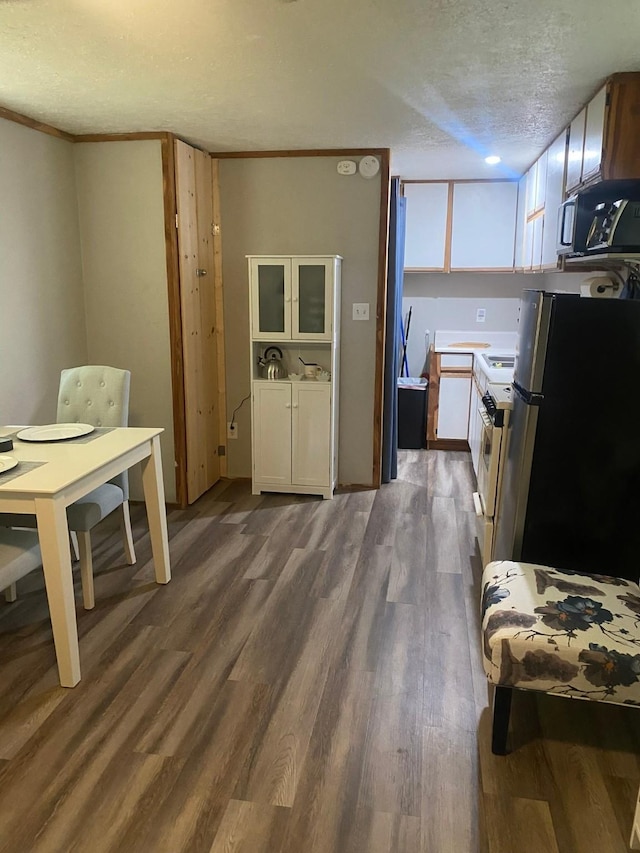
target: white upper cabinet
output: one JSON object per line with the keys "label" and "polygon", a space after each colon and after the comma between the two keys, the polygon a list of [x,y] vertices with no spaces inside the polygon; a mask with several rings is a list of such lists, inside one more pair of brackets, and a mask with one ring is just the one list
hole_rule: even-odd
{"label": "white upper cabinet", "polygon": [[277,257],[249,257],[252,338],[256,340],[301,340],[332,341],[332,324],[336,259],[332,257],[299,256],[287,258]]}
{"label": "white upper cabinet", "polygon": [[404,268],[409,269],[445,271],[448,205],[449,199],[449,182],[441,183],[409,183],[404,185],[404,196],[406,200],[406,223]]}
{"label": "white upper cabinet", "polygon": [[542,266],[546,269],[553,269],[557,267],[557,242],[558,214],[563,198],[567,135],[565,130],[557,138],[548,150],[546,181],[544,223],[544,229],[542,237]]}
{"label": "white upper cabinet", "polygon": [[587,106],[584,148],[582,164],[582,178],[583,182],[596,175],[600,172],[603,146],[607,91],[607,86],[604,86]]}
{"label": "white upper cabinet", "polygon": [[454,183],[451,246],[451,270],[513,270],[518,190],[518,183],[514,181],[497,181],[493,182],[476,182]]}
{"label": "white upper cabinet", "polygon": [[524,233],[527,214],[526,208],[527,200],[527,175],[524,175],[519,182],[518,187],[518,196],[516,218],[515,251],[515,271],[522,271],[524,267]]}
{"label": "white upper cabinet", "polygon": [[585,136],[586,112],[586,106],[574,119],[571,123],[569,134],[569,148],[567,158],[566,187],[567,193],[575,188],[580,184],[582,173],[582,166]]}

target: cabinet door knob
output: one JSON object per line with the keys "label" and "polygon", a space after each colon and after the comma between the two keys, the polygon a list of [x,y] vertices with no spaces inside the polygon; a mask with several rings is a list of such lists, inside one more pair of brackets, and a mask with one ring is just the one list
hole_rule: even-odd
{"label": "cabinet door knob", "polygon": [[196,269],[196,276],[198,277],[202,277],[207,275],[207,270],[205,269],[200,268]]}
{"label": "cabinet door knob", "polygon": [[293,407],[295,409],[299,408],[298,407],[298,404],[295,404],[294,402]]}
{"label": "cabinet door knob", "polygon": [[290,403],[286,403],[285,406],[287,408],[291,408],[291,404]]}

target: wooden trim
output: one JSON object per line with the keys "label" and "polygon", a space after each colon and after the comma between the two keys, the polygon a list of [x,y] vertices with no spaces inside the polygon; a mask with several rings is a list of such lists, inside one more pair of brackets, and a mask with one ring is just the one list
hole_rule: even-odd
{"label": "wooden trim", "polygon": [[445,228],[445,247],[444,264],[445,272],[451,272],[451,250],[452,238],[453,218],[454,184],[451,180],[448,185],[447,210]]}
{"label": "wooden trim", "polygon": [[464,451],[470,452],[470,448],[467,440],[463,439],[435,439],[428,441],[426,449]]}
{"label": "wooden trim", "polygon": [[176,498],[182,508],[187,507],[186,452],[186,425],[181,305],[178,251],[176,221],[177,210],[176,201],[174,140],[173,134],[165,134],[161,144],[163,179],[165,242],[167,271],[171,365],[173,408],[176,487]]}
{"label": "wooden trim", "polygon": [[[214,247],[214,282],[216,325],[217,370],[219,431],[220,443],[226,446],[227,422],[225,349],[224,318],[223,278],[222,267],[222,243],[219,176],[219,160],[212,158],[213,221],[214,225],[213,243]],[[226,454],[220,457],[220,477],[227,477],[227,458]]]}
{"label": "wooden trim", "polygon": [[439,398],[440,366],[440,353],[435,352],[434,344],[431,343],[429,353],[429,377],[427,405],[426,443],[429,448],[430,442],[435,440],[437,425],[438,406],[437,402]]}
{"label": "wooden trim", "polygon": [[485,179],[481,178],[473,179],[456,179],[452,178],[444,179],[410,179],[402,180],[402,187],[406,184],[440,184],[447,183],[458,184],[481,183],[519,183],[522,176],[519,178],[503,178]]}
{"label": "wooden trim", "polygon": [[365,491],[371,491],[374,487],[370,484],[338,484],[335,490],[334,494],[341,493],[349,493]]}
{"label": "wooden trim", "polygon": [[75,141],[75,137],[68,133],[50,125],[4,107],[0,107],[0,118],[13,122],[44,133],[70,142]]}
{"label": "wooden trim", "polygon": [[429,272],[442,273],[446,273],[447,271],[444,267],[437,267],[439,268],[431,267],[427,267],[423,268],[417,267],[405,267],[403,271],[405,273],[424,273]]}
{"label": "wooden trim", "polygon": [[[472,366],[440,366],[440,376],[450,376],[464,378],[469,378],[472,374]],[[447,353],[445,354],[449,355],[452,353]]]}
{"label": "wooden trim", "polygon": [[[340,157],[374,155],[386,160],[389,167],[390,149],[386,148],[359,148],[357,149],[305,149],[283,150],[228,152],[213,152],[209,155],[215,159],[263,158],[319,157],[336,156]],[[381,170],[384,164],[381,163]]]}
{"label": "wooden trim", "polygon": [[373,426],[373,456],[372,479],[374,488],[379,488],[382,482],[383,411],[384,401],[384,382],[387,286],[388,272],[389,215],[390,195],[390,149],[383,149],[381,160],[378,270],[376,319],[376,345]]}
{"label": "wooden trim", "polygon": [[512,274],[516,271],[511,267],[489,268],[452,268],[448,271],[451,273],[455,273],[468,272],[475,273],[479,272],[484,273],[493,273]]}
{"label": "wooden trim", "polygon": [[77,142],[102,142],[125,141],[158,140],[165,140],[174,135],[164,131],[150,131],[146,132],[105,133],[82,134],[71,137],[72,141]]}

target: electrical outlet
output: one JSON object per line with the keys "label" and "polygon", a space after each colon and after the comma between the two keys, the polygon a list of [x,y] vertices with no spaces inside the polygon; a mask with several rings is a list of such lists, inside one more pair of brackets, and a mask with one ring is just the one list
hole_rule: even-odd
{"label": "electrical outlet", "polygon": [[476,314],[476,322],[479,323],[484,323],[486,319],[486,309],[484,308],[478,308]]}
{"label": "electrical outlet", "polygon": [[238,426],[237,422],[228,422],[227,427],[227,439],[237,439],[238,435]]}
{"label": "electrical outlet", "polygon": [[353,303],[353,320],[369,320],[369,303]]}

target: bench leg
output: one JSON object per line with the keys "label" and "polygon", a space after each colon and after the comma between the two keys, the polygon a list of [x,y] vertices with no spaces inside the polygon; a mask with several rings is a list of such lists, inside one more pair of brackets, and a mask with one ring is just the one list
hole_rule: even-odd
{"label": "bench leg", "polygon": [[508,755],[507,744],[512,694],[512,688],[496,685],[494,697],[492,744],[492,752],[496,755]]}

